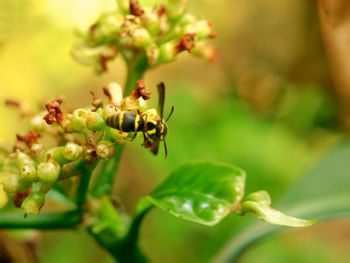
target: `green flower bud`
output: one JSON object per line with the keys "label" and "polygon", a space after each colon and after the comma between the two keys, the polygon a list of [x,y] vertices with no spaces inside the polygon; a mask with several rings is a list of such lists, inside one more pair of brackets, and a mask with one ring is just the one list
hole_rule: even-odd
{"label": "green flower bud", "polygon": [[167,13],[167,14],[169,18],[173,23],[179,19],[184,15],[187,8],[187,0],[168,0]]}
{"label": "green flower bud", "polygon": [[97,155],[101,158],[105,159],[109,159],[113,157],[115,153],[114,144],[109,141],[101,141],[97,146],[96,151]]}
{"label": "green flower bud", "polygon": [[50,161],[44,161],[39,164],[37,168],[38,177],[40,181],[44,184],[48,185],[52,185],[56,182],[59,177],[60,171],[60,165],[56,162],[52,160],[48,160]]}
{"label": "green flower bud", "polygon": [[25,214],[38,214],[40,210],[44,204],[45,200],[45,193],[41,192],[33,192],[23,200],[21,207],[25,212]]}
{"label": "green flower bud", "polygon": [[105,122],[103,118],[100,113],[94,112],[90,112],[87,117],[86,120],[86,125],[88,129],[94,131],[98,131],[103,129],[106,127]]}
{"label": "green flower bud", "polygon": [[0,182],[0,209],[4,207],[7,204],[8,200],[8,196],[6,192],[3,188],[3,186]]}
{"label": "green flower bud", "polygon": [[139,28],[135,29],[132,35],[132,45],[139,48],[143,48],[147,46],[152,42],[152,38],[148,31],[146,29],[142,28]]}
{"label": "green flower bud", "polygon": [[193,34],[196,36],[196,40],[201,40],[215,37],[216,34],[215,33],[213,27],[209,21],[205,20],[200,20],[186,26],[184,30],[184,33],[187,34]]}
{"label": "green flower bud", "polygon": [[27,181],[33,182],[37,180],[37,175],[36,168],[34,164],[26,164],[22,166],[20,171],[24,179]]}
{"label": "green flower bud", "polygon": [[86,126],[86,120],[89,113],[89,111],[85,109],[78,109],[73,112],[70,125],[73,131],[81,131],[85,130]]}
{"label": "green flower bud", "polygon": [[109,38],[112,38],[118,35],[119,31],[120,32],[123,21],[123,17],[120,15],[116,13],[108,13],[110,14],[105,14],[100,17],[96,24],[93,25],[90,30],[92,34],[95,41],[100,42],[105,42],[109,40]]}
{"label": "green flower bud", "polygon": [[152,44],[146,48],[146,53],[148,61],[149,64],[152,65],[156,64],[158,60],[159,56],[159,52],[160,53],[158,48],[157,45],[153,44]]}
{"label": "green flower bud", "polygon": [[141,18],[142,23],[143,25],[148,31],[152,36],[156,36],[159,34],[160,30],[160,18],[158,14],[152,10],[145,13]]}
{"label": "green flower bud", "polygon": [[80,145],[70,142],[69,143],[68,142],[64,148],[64,150],[63,154],[66,159],[71,161],[74,160],[78,159],[82,154],[83,150],[83,146],[82,148]]}
{"label": "green flower bud", "polygon": [[35,162],[26,154],[18,150],[17,150],[15,154],[16,158],[17,165],[19,170],[21,174],[23,179],[29,182],[33,182],[33,181],[37,180],[37,175]]}
{"label": "green flower bud", "polygon": [[42,157],[45,151],[44,147],[42,147],[44,146],[38,143],[36,143],[30,146],[30,153],[34,158],[38,158]]}
{"label": "green flower bud", "polygon": [[62,165],[68,162],[69,161],[65,156],[65,147],[63,146],[58,146],[60,147],[55,147],[48,150],[45,155],[44,159],[47,160],[51,160],[56,162],[61,165]]}
{"label": "green flower bud", "polygon": [[175,51],[176,43],[172,41],[164,44],[159,47],[159,53],[158,62],[161,63],[166,63],[175,60],[176,54],[176,49]]}
{"label": "green flower bud", "polygon": [[31,129],[32,129],[37,132],[41,132],[47,129],[49,125],[48,125],[44,119],[44,116],[47,114],[44,112],[41,113],[33,117],[30,121],[30,125]]}
{"label": "green flower bud", "polygon": [[214,62],[217,58],[217,52],[215,48],[205,42],[202,41],[202,42],[197,43],[195,47],[192,50],[192,54],[195,56],[206,59],[207,60],[210,62]]}
{"label": "green flower bud", "polygon": [[3,189],[6,192],[10,195],[14,195],[18,192],[19,192],[22,187],[22,183],[21,176],[17,174],[7,174],[2,181]]}
{"label": "green flower bud", "polygon": [[122,144],[124,144],[130,141],[129,136],[129,134],[125,132],[120,131],[116,129],[110,128],[106,128],[106,138],[112,142],[116,142]]}
{"label": "green flower bud", "polygon": [[117,5],[118,11],[122,14],[128,14],[129,12],[129,7],[130,3],[129,0],[117,0],[116,3],[117,1]]}
{"label": "green flower bud", "polygon": [[[79,45],[74,48],[71,53],[74,58],[78,62],[84,65],[93,67],[97,73],[101,73],[107,70],[107,61],[113,59],[117,54],[117,50],[109,46],[105,46],[91,47],[83,45]],[[101,58],[105,58],[102,62]]]}

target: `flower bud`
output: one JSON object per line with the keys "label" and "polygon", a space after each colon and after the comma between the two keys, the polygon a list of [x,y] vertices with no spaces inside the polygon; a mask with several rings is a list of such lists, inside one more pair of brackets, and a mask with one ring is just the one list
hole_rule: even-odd
{"label": "flower bud", "polygon": [[174,22],[181,18],[182,14],[183,16],[185,12],[187,7],[187,0],[168,0],[167,13],[168,16],[171,21]]}
{"label": "flower bud", "polygon": [[168,42],[164,44],[159,47],[159,51],[158,62],[161,63],[166,63],[175,60],[176,54],[176,49],[175,51],[176,43],[172,41],[173,42]]}
{"label": "flower bud", "polygon": [[152,65],[156,64],[158,60],[159,54],[160,53],[158,48],[157,45],[154,44],[149,46],[146,49],[146,54],[148,61],[149,64]]}
{"label": "flower bud", "polygon": [[151,36],[147,30],[143,28],[138,28],[134,30],[134,31],[131,38],[132,44],[135,47],[142,48],[142,47],[144,48],[149,45],[152,41],[152,37]]}
{"label": "flower bud", "polygon": [[93,131],[97,131],[101,130],[105,128],[105,123],[103,118],[99,113],[95,112],[90,112],[87,117],[86,121],[86,125],[88,129]]}
{"label": "flower bud", "polygon": [[30,121],[30,125],[31,129],[32,129],[37,132],[41,132],[47,129],[49,125],[48,125],[44,119],[44,117],[46,114],[46,112],[43,112],[33,117]]}
{"label": "flower bud", "polygon": [[43,146],[44,145],[38,144],[40,143],[36,143],[30,146],[30,152],[31,156],[35,157],[33,158],[38,158],[42,157],[43,153],[44,155],[45,150]]}
{"label": "flower bud", "polygon": [[56,162],[52,160],[48,160],[50,161],[44,161],[39,164],[37,168],[38,177],[40,181],[44,184],[49,185],[53,185],[57,180],[59,176],[60,172],[60,165]]}
{"label": "flower bud", "polygon": [[187,34],[193,34],[196,36],[196,40],[201,40],[209,38],[213,38],[217,35],[216,34],[214,30],[213,27],[209,21],[205,20],[200,20],[186,26],[184,29],[184,33]]}
{"label": "flower bud", "polygon": [[64,148],[64,150],[63,154],[66,159],[71,161],[74,160],[78,159],[82,154],[83,150],[83,146],[82,148],[80,145],[70,142],[69,143],[68,142]]}
{"label": "flower bud", "polygon": [[148,31],[152,36],[156,36],[159,34],[160,30],[160,18],[158,14],[152,10],[153,11],[147,11],[141,18],[142,23],[143,25]]}
{"label": "flower bud", "polygon": [[21,206],[23,210],[24,208],[25,214],[38,214],[40,210],[44,204],[45,200],[45,193],[41,192],[33,192],[23,200],[23,201]]}
{"label": "flower bud", "polygon": [[128,14],[129,12],[129,7],[130,3],[129,0],[118,0],[116,1],[117,3],[118,11],[122,14]]}
{"label": "flower bud", "polygon": [[5,176],[2,181],[3,189],[6,192],[10,195],[14,195],[22,188],[21,185],[22,182],[21,181],[20,175],[16,174],[9,174]]}
{"label": "flower bud", "polygon": [[192,54],[198,57],[204,58],[210,62],[214,62],[217,58],[217,52],[215,48],[205,42],[200,42],[196,44],[196,45],[192,50]]}
{"label": "flower bud", "polygon": [[68,162],[69,161],[65,156],[64,151],[65,153],[65,148],[64,146],[60,146],[58,147],[54,147],[48,150],[45,155],[44,159],[47,160],[51,160],[56,162],[61,165],[62,165]]}
{"label": "flower bud", "polygon": [[3,186],[0,182],[0,209],[4,207],[7,203],[8,201],[8,197],[6,192],[3,188]]}
{"label": "flower bud", "polygon": [[101,158],[105,159],[109,159],[113,157],[115,153],[114,144],[109,141],[101,141],[97,146],[96,151],[97,155]]}
{"label": "flower bud", "polygon": [[111,13],[107,14],[103,14],[95,24],[90,27],[90,32],[96,44],[104,43],[108,42],[109,38],[115,38],[118,34],[120,32],[123,21],[123,17],[120,15],[116,13]]}
{"label": "flower bud", "polygon": [[37,175],[35,162],[26,154],[18,150],[17,150],[15,154],[15,156],[18,168],[24,180],[31,182],[37,180]]}
{"label": "flower bud", "polygon": [[117,50],[109,46],[105,46],[91,47],[83,45],[82,45],[75,47],[72,51],[72,55],[76,61],[84,65],[93,67],[97,73],[101,73],[106,71],[107,69],[107,62],[113,59],[117,54]]}
{"label": "flower bud", "polygon": [[104,93],[108,96],[109,102],[109,103],[114,105],[115,106],[119,106],[123,98],[123,91],[121,87],[118,83],[114,82],[112,82],[103,88]]}
{"label": "flower bud", "polygon": [[85,109],[76,109],[72,114],[71,120],[70,127],[73,131],[78,131],[80,132],[85,130],[86,128],[86,120],[89,113],[89,111]]}
{"label": "flower bud", "polygon": [[116,142],[122,144],[124,144],[130,141],[129,136],[129,134],[125,132],[117,130],[117,129],[110,128],[106,128],[106,138],[112,142]]}

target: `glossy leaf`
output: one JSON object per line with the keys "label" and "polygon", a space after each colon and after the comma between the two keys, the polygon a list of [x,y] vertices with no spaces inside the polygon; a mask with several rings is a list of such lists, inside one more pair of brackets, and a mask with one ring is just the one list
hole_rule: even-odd
{"label": "glossy leaf", "polygon": [[183,166],[175,171],[158,187],[153,191],[149,197],[150,202],[163,209],[180,218],[211,226],[215,225],[229,213],[238,209],[244,194],[245,178],[245,172],[237,167],[209,162],[194,162]]}
{"label": "glossy leaf", "polygon": [[[350,171],[349,165],[350,157],[350,142],[344,139],[335,147],[303,178],[286,192],[278,207],[288,207],[287,213],[303,217],[313,218],[319,221],[348,217],[350,217],[350,179],[349,181]],[[218,263],[227,262],[235,262],[247,248],[259,241],[271,235],[282,231],[284,228],[267,224],[257,223],[246,225],[218,254],[213,261]]]}

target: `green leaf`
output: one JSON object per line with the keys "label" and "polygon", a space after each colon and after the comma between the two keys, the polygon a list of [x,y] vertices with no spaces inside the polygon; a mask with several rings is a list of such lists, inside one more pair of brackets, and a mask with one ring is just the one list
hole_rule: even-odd
{"label": "green leaf", "polygon": [[[280,203],[279,208],[288,207],[288,210],[283,209],[290,214],[302,217],[314,218],[319,221],[350,217],[350,179],[349,181],[350,171],[349,165],[350,159],[350,142],[347,140],[343,140],[336,145],[308,174],[286,192]],[[284,228],[261,223],[247,224],[217,255],[212,262],[235,262],[245,250],[257,242],[271,235],[282,231]]]}
{"label": "green leaf", "polygon": [[228,213],[239,210],[244,193],[245,181],[245,172],[237,167],[222,164],[207,162],[195,162],[184,165],[175,171],[158,187],[153,191],[149,197],[150,202],[163,209],[180,218],[192,221],[209,226],[212,226],[220,222]]}
{"label": "green leaf", "polygon": [[272,208],[271,205],[271,200],[269,194],[265,191],[258,191],[247,196],[245,200],[242,205],[242,213],[249,213],[247,212],[253,213],[260,219],[272,224],[288,226],[295,227],[303,227],[310,226],[316,222],[313,220],[306,220],[288,216],[281,212]]}

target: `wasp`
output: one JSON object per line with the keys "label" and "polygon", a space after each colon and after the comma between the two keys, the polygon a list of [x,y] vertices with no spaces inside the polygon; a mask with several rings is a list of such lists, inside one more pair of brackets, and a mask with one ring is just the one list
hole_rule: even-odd
{"label": "wasp", "polygon": [[154,109],[150,109],[143,112],[137,111],[126,110],[118,112],[106,118],[106,125],[108,126],[124,132],[133,132],[135,133],[133,138],[135,138],[138,132],[142,132],[144,139],[143,146],[150,149],[154,154],[158,153],[159,146],[161,141],[163,141],[164,148],[165,152],[165,157],[167,157],[167,147],[165,139],[168,129],[166,123],[169,119],[174,111],[174,107],[172,107],[168,116],[164,121],[163,114],[164,110],[165,92],[165,86],[163,82],[157,85],[158,93],[158,112]]}

